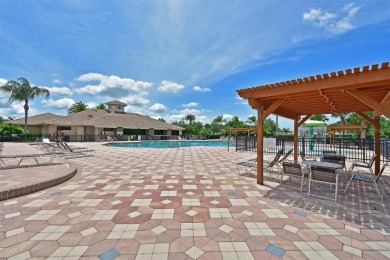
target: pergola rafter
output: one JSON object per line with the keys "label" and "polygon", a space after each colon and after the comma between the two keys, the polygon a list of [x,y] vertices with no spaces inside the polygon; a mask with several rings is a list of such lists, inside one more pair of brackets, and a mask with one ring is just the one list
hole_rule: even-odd
{"label": "pergola rafter", "polygon": [[[276,83],[238,90],[238,95],[243,98],[248,100],[249,105],[258,111],[258,144],[258,183],[263,184],[262,154],[263,120],[267,118],[271,113],[277,115],[294,120],[294,159],[297,160],[298,148],[298,127],[306,121],[313,114],[348,113],[355,112],[376,127],[375,136],[375,151],[378,155],[380,151],[379,144],[379,115],[383,115],[390,118],[390,74],[389,61],[380,65],[365,66],[361,69],[357,68],[334,72]],[[362,112],[375,111],[376,118],[370,118]],[[380,161],[379,155],[375,164],[375,171],[379,173]],[[301,116],[306,116],[301,119]]]}

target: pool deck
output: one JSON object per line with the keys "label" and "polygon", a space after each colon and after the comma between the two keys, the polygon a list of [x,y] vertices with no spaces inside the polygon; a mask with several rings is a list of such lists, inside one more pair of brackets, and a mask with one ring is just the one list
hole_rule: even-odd
{"label": "pool deck", "polygon": [[[238,176],[235,163],[255,157],[254,153],[228,152],[226,148],[202,147],[159,149],[125,148],[105,146],[101,143],[79,143],[97,151],[94,157],[75,158],[68,161],[79,166],[77,174],[67,182],[35,193],[0,202],[0,258],[17,259],[160,259],[360,259],[390,259],[390,166],[379,181],[385,196],[382,202],[370,185],[354,182],[350,194],[344,194],[345,180],[340,184],[338,202],[306,196],[307,186],[302,193],[268,180],[265,186],[257,185],[254,177]],[[63,171],[44,166],[32,168],[0,171],[0,175],[12,175],[12,177],[3,176],[2,185],[8,185],[18,177],[22,186],[36,178],[24,178],[28,174],[38,178],[59,174]],[[26,148],[37,149],[26,144],[5,144],[3,155],[15,152],[32,153]],[[331,196],[332,192],[326,186],[318,191]],[[291,186],[298,187],[301,183],[293,180]]]}

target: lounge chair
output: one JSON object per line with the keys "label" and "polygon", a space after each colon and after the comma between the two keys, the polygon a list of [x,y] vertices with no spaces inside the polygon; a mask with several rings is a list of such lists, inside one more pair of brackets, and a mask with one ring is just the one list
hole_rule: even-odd
{"label": "lounge chair", "polygon": [[[281,171],[281,175],[280,184],[282,185],[284,175],[288,175],[290,180],[290,185],[291,183],[291,177],[297,177],[301,178],[301,185],[300,190],[302,193],[304,178],[308,176],[308,175],[303,173],[300,164],[291,162],[283,162],[282,164],[283,170]],[[290,186],[287,187],[295,189],[294,188]]]}
{"label": "lounge chair", "polygon": [[84,147],[70,147],[66,142],[62,142],[66,148],[69,152],[64,154],[64,157],[67,158],[86,157],[94,156],[96,151],[94,150],[89,150],[88,148]]}
{"label": "lounge chair", "polygon": [[374,186],[379,196],[383,199],[383,193],[381,193],[378,183],[378,182],[386,167],[390,165],[390,162],[386,162],[382,167],[378,175],[377,176],[370,171],[369,172],[365,171],[358,171],[354,172],[346,187],[344,191],[344,193],[347,191],[353,180],[362,181],[368,183],[372,183]]}
{"label": "lounge chair", "polygon": [[338,189],[338,174],[336,174],[336,170],[330,169],[325,167],[317,166],[310,166],[309,180],[308,189],[308,195],[310,195],[322,198],[329,199],[329,197],[327,197],[316,195],[311,194],[311,183],[313,182],[317,182],[321,183],[330,184],[331,186],[335,185],[335,195],[334,200],[337,201]]}
{"label": "lounge chair", "polygon": [[[279,168],[276,170],[279,171],[281,170],[281,168],[278,164],[278,162],[283,152],[283,149],[280,149],[277,153],[272,161],[266,160],[263,161],[263,168],[269,170],[270,176],[272,179],[273,168],[275,167]],[[244,162],[240,162],[236,164],[236,167],[240,175],[241,175],[240,171],[238,166],[242,166],[245,167],[246,172],[251,173],[253,172],[251,171],[257,170],[257,158],[255,158]],[[281,173],[278,172],[277,176],[278,175]],[[276,180],[278,176],[275,177]],[[249,168],[249,172],[248,170]]]}
{"label": "lounge chair", "polygon": [[[63,163],[54,163],[54,160],[57,154],[55,153],[44,153],[40,154],[32,154],[10,155],[0,155],[0,170],[19,168],[35,167],[40,166],[44,166],[61,164]],[[43,157],[49,157],[49,159],[43,162],[38,160],[38,158],[42,158]],[[30,160],[30,164],[21,164],[26,160]],[[10,159],[10,162],[6,162],[7,159]],[[16,161],[15,163],[15,159],[20,159]]]}

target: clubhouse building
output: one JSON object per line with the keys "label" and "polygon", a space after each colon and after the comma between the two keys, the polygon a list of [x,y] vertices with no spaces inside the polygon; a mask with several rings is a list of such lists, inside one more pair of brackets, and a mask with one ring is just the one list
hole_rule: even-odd
{"label": "clubhouse building", "polygon": [[[44,136],[50,136],[54,138],[60,135],[67,141],[96,141],[108,139],[107,137],[114,137],[118,140],[143,139],[163,140],[176,139],[181,135],[184,128],[145,116],[134,113],[125,113],[124,108],[128,105],[117,100],[105,103],[108,108],[107,110],[99,109],[90,109],[66,116],[62,116],[49,113],[41,114],[29,117],[27,122],[28,126],[29,134],[40,134]],[[24,118],[8,121],[8,123],[24,126]]]}

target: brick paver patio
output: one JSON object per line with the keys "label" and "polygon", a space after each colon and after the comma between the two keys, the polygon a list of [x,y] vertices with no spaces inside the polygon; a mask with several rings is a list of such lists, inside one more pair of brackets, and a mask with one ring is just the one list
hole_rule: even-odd
{"label": "brick paver patio", "polygon": [[[67,182],[36,193],[0,202],[0,257],[12,259],[48,258],[53,259],[89,258],[94,259],[250,259],[390,259],[390,210],[389,199],[390,169],[382,176],[381,186],[386,195],[382,202],[371,186],[354,183],[352,192],[346,195],[342,192],[346,181],[341,184],[338,202],[306,196],[307,186],[302,193],[268,180],[265,186],[258,186],[254,177],[237,176],[236,162],[252,158],[255,154],[230,152],[225,148],[202,147],[161,149],[129,149],[104,146],[100,143],[82,143],[86,146],[97,151],[95,156],[69,160],[81,166],[81,172]],[[54,173],[50,168],[40,167],[41,172]],[[332,194],[328,187],[323,187],[319,192]],[[6,169],[0,173],[6,181],[3,175],[11,172]],[[300,183],[293,181],[292,186],[298,187]],[[18,143],[18,147],[29,146]]]}

